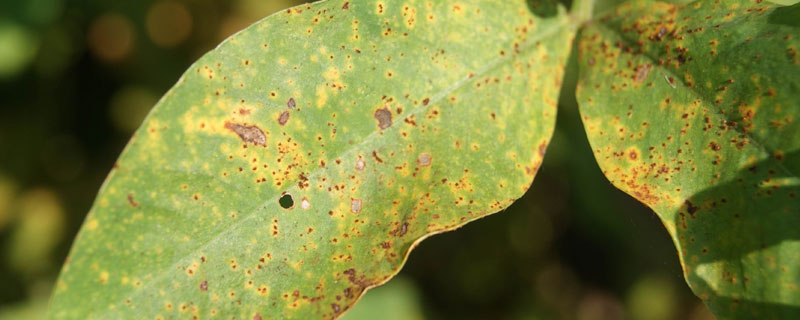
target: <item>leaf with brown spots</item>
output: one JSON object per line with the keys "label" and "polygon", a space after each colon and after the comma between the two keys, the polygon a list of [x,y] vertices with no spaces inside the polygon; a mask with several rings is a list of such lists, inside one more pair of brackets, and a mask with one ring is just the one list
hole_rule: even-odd
{"label": "leaf with brown spots", "polygon": [[800,319],[800,147],[800,23],[800,4],[785,8],[765,1],[731,0],[727,1],[699,1],[684,5],[638,1],[619,7],[615,12],[587,26],[581,33],[579,44],[581,74],[577,95],[589,140],[602,170],[614,185],[648,205],[659,215],[677,247],[688,284],[720,319]]}
{"label": "leaf with brown spots", "polygon": [[336,318],[351,308],[366,290],[385,282],[399,271],[412,248],[426,237],[453,229],[507,207],[527,190],[538,169],[553,130],[559,90],[576,25],[561,6],[550,6],[547,15],[531,11],[530,1],[461,0],[420,2],[395,0],[325,1],[283,10],[234,35],[191,66],[153,110],[119,158],[119,163],[102,187],[57,281],[51,306],[51,318],[100,319],[143,318],[204,318],[210,314],[239,319],[299,319]]}

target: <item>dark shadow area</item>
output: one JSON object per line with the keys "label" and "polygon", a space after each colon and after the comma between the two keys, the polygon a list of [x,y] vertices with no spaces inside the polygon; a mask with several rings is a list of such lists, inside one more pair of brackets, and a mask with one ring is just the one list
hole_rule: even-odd
{"label": "dark shadow area", "polygon": [[[776,158],[772,157],[741,170],[727,183],[703,191],[685,202],[675,220],[677,233],[683,248],[689,253],[684,259],[692,270],[705,263],[725,262],[723,275],[713,287],[735,294],[758,294],[762,283],[767,282],[769,288],[786,288],[783,284],[797,282],[797,252],[791,252],[785,245],[777,256],[771,253],[785,241],[800,241],[800,186],[795,173],[791,171],[800,161],[800,150]],[[792,305],[769,304],[714,295],[714,290],[694,273],[690,273],[690,279],[697,294],[707,293],[712,303],[725,310],[733,305],[744,310],[762,306],[769,317],[778,318],[800,314],[800,307]],[[769,266],[771,260],[775,265]]]}
{"label": "dark shadow area", "polygon": [[558,8],[559,2],[552,0],[526,0],[529,10],[537,16],[542,18],[546,18],[554,16],[558,13]]}
{"label": "dark shadow area", "polygon": [[778,8],[773,11],[768,18],[768,22],[774,24],[781,24],[796,27],[800,26],[800,3],[792,5]]}
{"label": "dark shadow area", "polygon": [[[782,319],[795,319],[800,312],[800,307],[791,305],[754,301],[710,294],[709,299],[704,301],[709,307],[715,310],[731,310],[732,319],[762,319],[766,320],[773,319],[777,320]],[[713,292],[710,286],[702,279],[696,276],[690,276],[690,280],[693,284],[698,292]]]}

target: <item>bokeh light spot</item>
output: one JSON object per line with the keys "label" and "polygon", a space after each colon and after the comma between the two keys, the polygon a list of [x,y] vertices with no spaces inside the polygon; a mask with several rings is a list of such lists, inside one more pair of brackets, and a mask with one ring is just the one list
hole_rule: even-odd
{"label": "bokeh light spot", "polygon": [[162,47],[173,47],[185,41],[191,33],[193,20],[190,12],[183,4],[171,1],[162,1],[154,4],[149,8],[146,19],[146,27],[148,35],[155,44]]}
{"label": "bokeh light spot", "polygon": [[88,45],[92,53],[98,58],[107,62],[118,62],[123,60],[128,57],[133,50],[135,45],[135,31],[132,24],[128,18],[122,15],[115,13],[106,13],[93,20],[88,31],[87,38]]}
{"label": "bokeh light spot", "polygon": [[109,115],[116,128],[125,133],[131,133],[137,129],[149,111],[158,101],[158,97],[152,92],[145,88],[136,86],[126,86],[114,93],[110,102],[110,109]]}
{"label": "bokeh light spot", "polygon": [[38,47],[38,40],[36,36],[17,24],[13,23],[0,21],[0,79],[14,76],[25,68],[35,55]]}

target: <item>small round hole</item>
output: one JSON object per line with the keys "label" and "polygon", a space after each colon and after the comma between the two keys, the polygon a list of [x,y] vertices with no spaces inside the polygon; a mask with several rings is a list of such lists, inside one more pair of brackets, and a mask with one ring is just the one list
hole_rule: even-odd
{"label": "small round hole", "polygon": [[289,209],[293,207],[294,203],[293,197],[288,193],[284,193],[279,200],[279,203],[281,207],[285,209]]}

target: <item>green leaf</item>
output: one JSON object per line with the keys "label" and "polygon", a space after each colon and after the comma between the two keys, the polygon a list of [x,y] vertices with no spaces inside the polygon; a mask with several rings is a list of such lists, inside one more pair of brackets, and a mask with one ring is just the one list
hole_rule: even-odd
{"label": "green leaf", "polygon": [[504,209],[526,191],[539,167],[553,130],[559,88],[576,26],[561,7],[540,1],[352,1],[330,0],[288,9],[267,18],[237,34],[197,61],[155,107],[128,144],[101,190],[78,235],[58,281],[51,305],[51,317],[88,319],[209,317],[217,314],[240,319],[291,318],[335,318],[350,308],[367,289],[385,282],[400,270],[411,249],[425,237],[460,227],[466,223]]}
{"label": "green leaf", "polygon": [[733,1],[698,1],[684,6],[640,1],[621,6],[613,13],[588,26],[582,31],[579,43],[581,75],[577,95],[585,128],[600,168],[614,185],[652,208],[662,220],[677,247],[688,284],[719,318],[795,319],[800,317],[800,150],[800,28],[800,6],[784,7],[762,1],[737,0]]}

